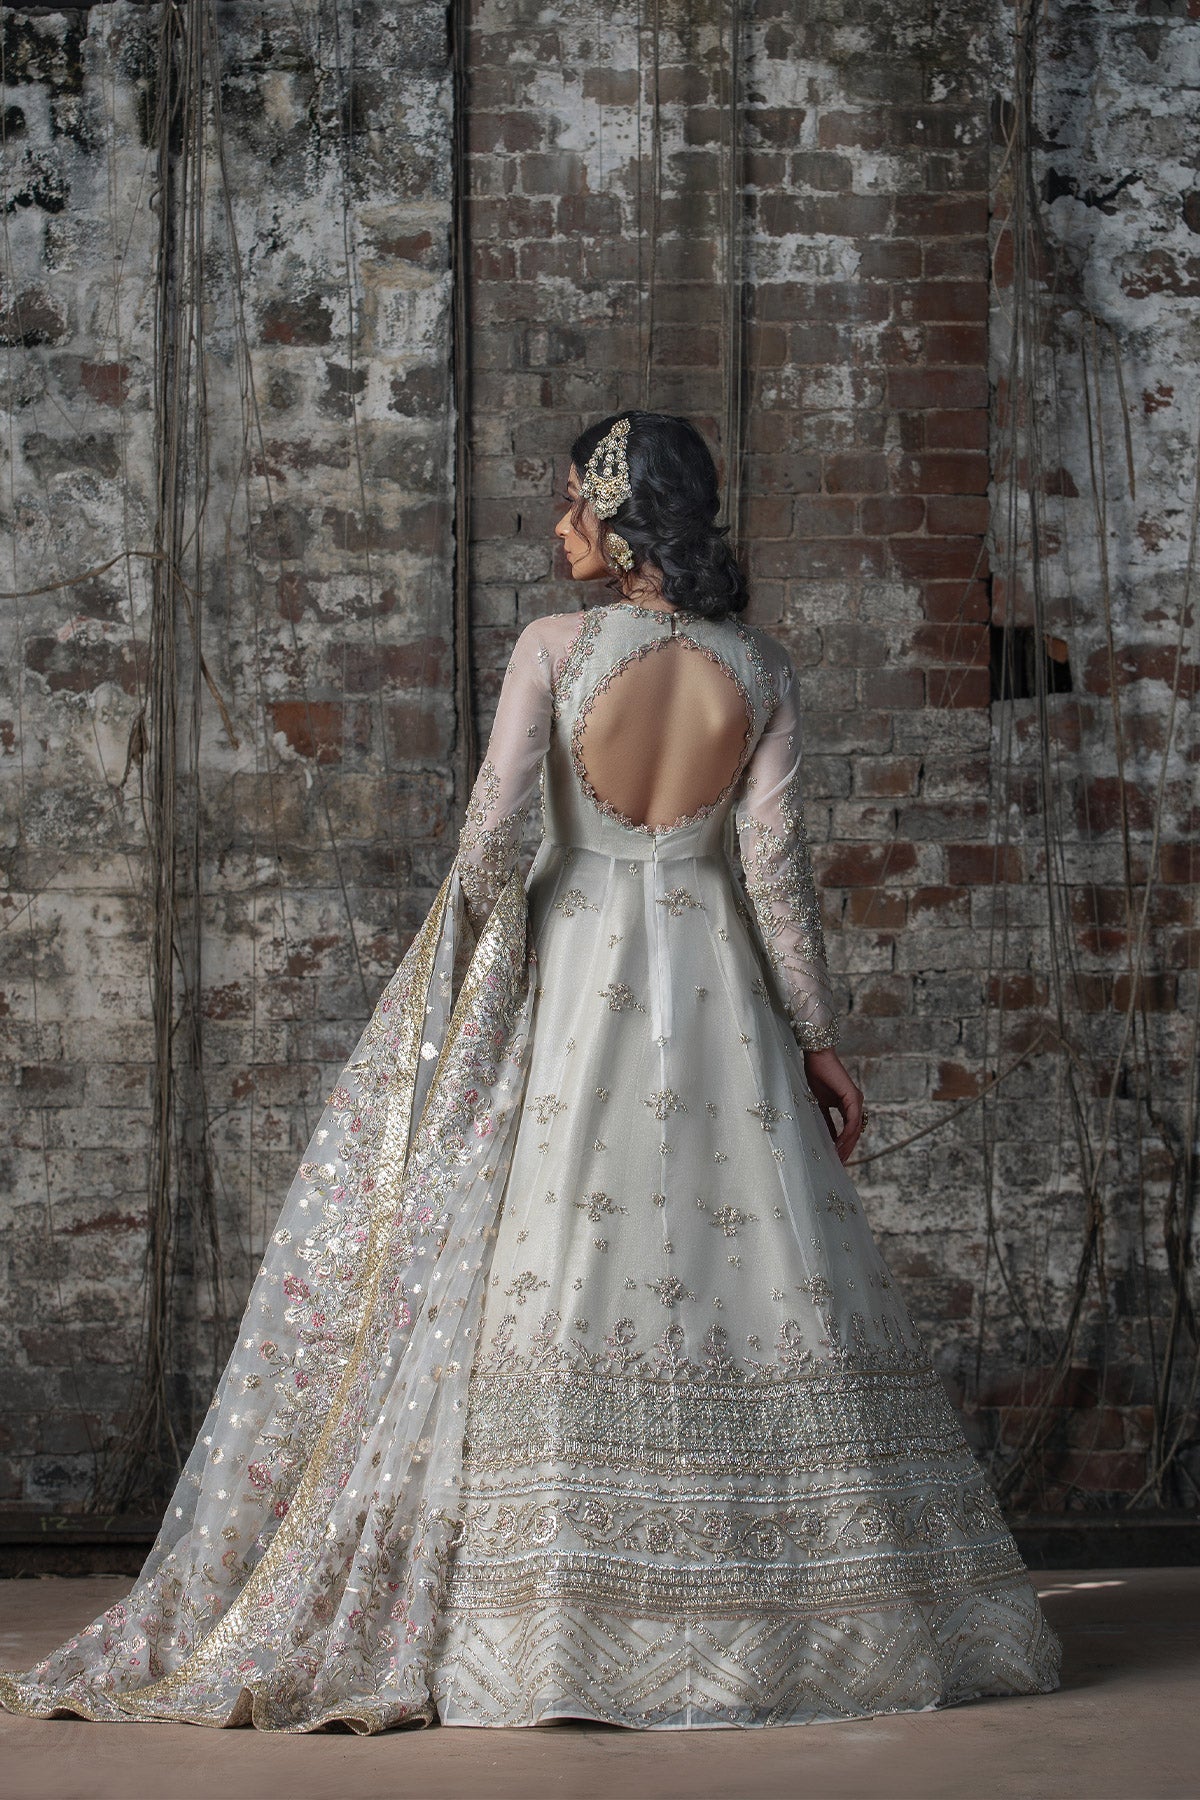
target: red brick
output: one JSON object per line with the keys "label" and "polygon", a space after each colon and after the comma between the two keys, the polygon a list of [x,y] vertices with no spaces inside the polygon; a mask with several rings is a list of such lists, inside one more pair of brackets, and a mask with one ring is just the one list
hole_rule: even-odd
{"label": "red brick", "polygon": [[981,324],[935,324],[924,327],[926,360],[930,365],[977,364],[983,369],[987,361],[987,326]]}
{"label": "red brick", "polygon": [[919,531],[925,521],[925,501],[917,496],[864,498],[861,503],[861,520],[864,533],[882,536]]}
{"label": "red brick", "polygon": [[917,757],[863,757],[857,758],[854,767],[854,791],[856,795],[872,798],[908,797],[916,791],[921,766]]}
{"label": "red brick", "polygon": [[841,192],[851,189],[855,167],[849,158],[822,151],[801,151],[792,156],[790,168],[789,184],[796,188],[830,192]]}
{"label": "red brick", "polygon": [[360,694],[406,687],[448,687],[453,673],[450,645],[443,638],[427,635],[402,644],[364,645],[331,645],[329,649],[329,675],[347,693]]}
{"label": "red brick", "polygon": [[53,693],[89,693],[105,683],[112,683],[131,695],[140,692],[146,678],[149,658],[147,645],[137,647],[114,639],[98,639],[88,643],[78,640],[66,641],[56,635],[25,638],[25,665],[45,679],[49,691]]}
{"label": "red brick", "polygon": [[583,92],[585,98],[594,100],[603,105],[627,107],[636,105],[638,100],[638,73],[636,69],[620,69],[592,66],[584,69]]}
{"label": "red brick", "polygon": [[506,281],[515,279],[517,270],[516,255],[512,246],[493,243],[474,244],[471,253],[471,271],[473,280],[477,282],[490,281]]}
{"label": "red brick", "polygon": [[[1174,647],[1166,643],[1127,643],[1117,647],[1114,658],[1118,683],[1122,687],[1140,681],[1156,681],[1172,686],[1175,678],[1176,660]],[[1110,691],[1109,657],[1107,647],[1101,646],[1088,658],[1083,674],[1084,691],[1108,695]],[[1200,666],[1182,661],[1179,672],[1181,698],[1190,699],[1195,697],[1200,679]]]}
{"label": "red brick", "polygon": [[888,484],[887,458],[881,454],[854,452],[833,454],[824,463],[824,485],[830,494],[872,494],[886,491]]}
{"label": "red brick", "polygon": [[986,533],[989,522],[989,505],[986,496],[931,496],[925,501],[929,532],[950,536],[974,534],[980,536]]}
{"label": "red brick", "polygon": [[1018,845],[971,844],[959,845],[949,844],[945,846],[948,878],[951,885],[989,886],[995,883],[1022,883],[1026,878],[1023,852]]}
{"label": "red brick", "polygon": [[803,496],[796,501],[796,530],[799,537],[810,538],[851,536],[855,529],[856,502],[851,497]]}
{"label": "red brick", "polygon": [[1148,972],[1136,980],[1127,973],[1118,974],[1114,979],[1112,992],[1113,1006],[1119,1011],[1127,1011],[1132,996],[1136,993],[1137,1009],[1153,1013],[1175,1011],[1177,1005],[1178,987],[1176,974],[1166,972]]}
{"label": "red brick", "polygon": [[904,576],[934,579],[948,579],[956,577],[973,580],[987,575],[986,545],[981,537],[941,537],[925,536],[898,537],[891,541],[891,556],[896,567]]}
{"label": "red brick", "polygon": [[1123,810],[1132,829],[1148,832],[1153,828],[1154,814],[1153,796],[1143,787],[1128,779],[1123,786],[1116,777],[1092,776],[1080,781],[1076,790],[1074,811],[1080,832],[1086,834],[1115,832],[1122,828]]}
{"label": "red brick", "polygon": [[391,756],[402,761],[410,759],[420,761],[448,758],[453,745],[448,713],[434,707],[407,700],[389,700],[385,705],[385,725]]}
{"label": "red brick", "polygon": [[[1099,1406],[1084,1410],[1066,1410],[1064,1424],[1066,1442],[1070,1448],[1087,1452],[1123,1449],[1126,1445],[1126,1410],[1117,1406]],[[1146,1411],[1153,1419],[1153,1409],[1147,1407]]]}
{"label": "red brick", "polygon": [[818,142],[825,148],[854,147],[870,150],[879,150],[889,143],[889,118],[884,108],[873,107],[860,112],[833,111],[822,114],[818,123]]}
{"label": "red brick", "polygon": [[892,881],[916,867],[917,855],[915,846],[894,841],[887,844],[857,843],[814,847],[813,858],[818,865],[822,884],[827,887],[877,887],[886,881]]}
{"label": "red brick", "polygon": [[982,281],[924,281],[917,283],[898,283],[892,288],[894,317],[917,322],[949,321],[954,322],[986,321],[989,307],[988,283]]}
{"label": "red brick", "polygon": [[887,374],[886,403],[892,410],[961,410],[987,407],[988,383],[986,369],[972,367],[949,369],[927,368],[893,369]]}
{"label": "red brick", "polygon": [[924,446],[929,450],[986,450],[988,444],[989,424],[987,412],[981,409],[966,411],[941,412],[933,411],[924,414]]}
{"label": "red brick", "polygon": [[810,579],[839,579],[860,576],[882,577],[887,571],[887,546],[883,540],[856,537],[826,539],[816,538],[806,539],[800,546],[791,548],[782,560],[788,564],[787,568],[769,569],[765,573],[790,573]]}
{"label": "red brick", "polygon": [[[958,666],[969,665],[987,667],[990,656],[989,634],[985,626],[961,622],[951,623],[928,623],[917,626],[906,636],[906,649],[923,657],[933,664]],[[955,591],[962,591],[960,584]]]}
{"label": "red brick", "polygon": [[1189,885],[1200,882],[1200,843],[1173,843],[1160,846],[1158,865],[1158,879],[1167,883]]}
{"label": "red brick", "polygon": [[791,322],[812,319],[827,319],[839,324],[883,323],[891,311],[891,290],[886,284],[867,281],[815,283],[761,283],[752,288],[747,298],[752,317]]}
{"label": "red brick", "polygon": [[866,705],[883,710],[916,710],[925,706],[925,675],[920,669],[884,668],[864,671],[859,676],[861,698]]}
{"label": "red brick", "polygon": [[919,923],[919,916],[927,913],[936,915],[940,924],[969,923],[970,913],[970,894],[968,888],[960,886],[927,886],[912,890],[909,897],[909,909],[910,923]]}
{"label": "red brick", "polygon": [[938,1063],[938,1070],[930,1097],[936,1100],[958,1100],[974,1098],[978,1095],[982,1084],[979,1072],[955,1063],[943,1061]]}
{"label": "red brick", "polygon": [[864,279],[895,280],[915,280],[923,273],[922,248],[919,243],[892,238],[882,238],[865,245],[859,260],[859,270]]}
{"label": "red brick", "polygon": [[331,343],[332,309],[318,293],[311,294],[296,300],[278,299],[263,310],[260,321],[261,341],[265,344],[294,345],[313,347]]}
{"label": "red brick", "polygon": [[939,236],[983,236],[988,230],[988,201],[986,195],[901,194],[895,200],[895,221],[897,232],[919,238]]}
{"label": "red brick", "polygon": [[[900,976],[871,975],[856,982],[854,1012],[872,1018],[900,1017],[910,1013],[912,1008],[912,988],[910,979]],[[878,900],[886,914],[895,911],[894,902],[903,903],[904,896],[886,890],[869,889],[852,892],[849,897],[848,914],[854,923],[865,928],[896,929],[904,922],[902,917],[889,919],[886,926],[872,903]],[[869,1092],[870,1080],[860,1076]],[[855,916],[859,901],[862,917]]]}
{"label": "red brick", "polygon": [[987,456],[981,454],[940,452],[905,457],[900,460],[895,484],[899,491],[929,494],[987,494],[990,473]]}
{"label": "red brick", "polygon": [[804,366],[818,365],[825,366],[833,364],[839,355],[839,332],[832,322],[810,322],[792,327],[785,346],[781,340],[777,355],[770,357],[760,352],[759,360],[769,365],[782,366],[785,360]]}
{"label": "red brick", "polygon": [[[851,925],[880,931],[901,929],[905,926],[907,910],[906,897],[902,890],[876,887],[865,887],[852,890],[848,897],[845,919]],[[875,1016],[891,1016],[908,1010],[901,995],[894,993],[890,996],[896,1004],[862,1009],[874,1012]],[[855,993],[855,1011],[863,1005],[865,984]],[[904,986],[907,995],[907,982]]]}
{"label": "red brick", "polygon": [[803,127],[806,116],[805,112],[797,108],[756,106],[746,112],[747,129],[752,141],[757,140],[765,144],[785,148],[793,147]]}
{"label": "red brick", "polygon": [[1044,1006],[1048,999],[1048,985],[1045,978],[1026,972],[1008,972],[1001,975],[992,975],[989,980],[987,990],[988,1003],[993,1006],[1002,1006],[1007,1010],[1017,1010]]}
{"label": "red brick", "polygon": [[794,500],[786,496],[749,496],[743,498],[742,508],[743,528],[748,538],[771,539],[783,539],[792,537]]}
{"label": "red brick", "polygon": [[814,494],[820,490],[821,464],[817,456],[809,454],[750,454],[746,460],[746,483],[749,493],[779,493]]}
{"label": "red brick", "polygon": [[472,106],[466,113],[467,147],[471,155],[486,156],[501,152],[535,151],[544,141],[545,128],[536,116],[527,111],[502,113],[477,110]]}
{"label": "red brick", "polygon": [[1054,1458],[1051,1465],[1053,1477],[1087,1493],[1132,1493],[1141,1489],[1146,1481],[1147,1459],[1142,1453],[1105,1451],[1089,1452],[1071,1451]]}
{"label": "red brick", "polygon": [[282,734],[291,748],[306,760],[314,757],[318,763],[325,764],[342,760],[347,708],[338,703],[326,701],[288,701],[272,703],[269,709],[274,730]]}
{"label": "red brick", "polygon": [[927,675],[928,705],[945,709],[956,708],[962,709],[986,707],[990,704],[990,675],[985,669],[931,669]]}
{"label": "red brick", "polygon": [[885,367],[892,366],[903,368],[923,367],[927,359],[925,353],[926,326],[893,324],[886,327],[879,333],[874,347],[876,360]]}
{"label": "red brick", "polygon": [[80,384],[89,397],[101,404],[118,407],[124,404],[127,398],[130,368],[126,362],[90,362],[85,360],[80,363]]}
{"label": "red brick", "polygon": [[[789,343],[807,332],[821,338],[832,328],[820,326],[798,327],[791,333],[781,324],[757,324],[748,328],[746,339],[747,356],[752,366],[768,368],[782,368],[789,359]],[[683,322],[694,325],[697,321],[694,317]],[[810,357],[802,360],[826,360],[820,357]],[[719,325],[719,318],[713,318],[713,325]]]}
{"label": "red brick", "polygon": [[519,246],[519,276],[522,283],[535,283],[544,279],[579,280],[581,272],[581,244],[572,236],[568,240],[534,241],[523,243]]}
{"label": "red brick", "polygon": [[990,614],[989,591],[984,581],[925,581],[921,585],[923,611],[927,620],[936,623],[955,624],[959,622],[980,623],[988,621]]}

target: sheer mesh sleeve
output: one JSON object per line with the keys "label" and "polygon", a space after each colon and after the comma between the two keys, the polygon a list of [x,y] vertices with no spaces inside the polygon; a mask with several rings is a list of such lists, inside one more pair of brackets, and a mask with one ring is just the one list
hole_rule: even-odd
{"label": "sheer mesh sleeve", "polygon": [[735,808],[735,821],[746,888],[799,1045],[806,1050],[830,1047],[838,1040],[839,1025],[829,978],[819,896],[815,885],[808,837],[802,811],[799,707],[795,673],[788,659],[779,674],[779,700],[752,755]]}
{"label": "sheer mesh sleeve", "polygon": [[550,742],[552,653],[537,620],[521,632],[507,665],[486,753],[472,789],[458,846],[458,870],[468,918],[477,935],[481,930],[516,863],[528,813],[538,793],[541,763]]}

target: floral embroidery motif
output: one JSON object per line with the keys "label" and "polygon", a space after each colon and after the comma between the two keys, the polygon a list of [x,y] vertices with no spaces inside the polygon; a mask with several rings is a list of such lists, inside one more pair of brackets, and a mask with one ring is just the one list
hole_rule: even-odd
{"label": "floral embroidery motif", "polygon": [[481,931],[502,890],[515,863],[529,807],[507,814],[500,812],[500,772],[490,756],[483,761],[469,799],[459,841],[457,867],[467,913],[476,932]]}
{"label": "floral embroidery motif", "polygon": [[530,1103],[540,1125],[545,1126],[553,1121],[554,1117],[559,1113],[567,1110],[567,1103],[559,1100],[556,1094],[545,1094],[531,1098]]}
{"label": "floral embroidery motif", "polygon": [[771,1133],[779,1121],[786,1118],[790,1118],[790,1114],[781,1111],[765,1100],[761,1100],[756,1106],[744,1109],[749,1113],[758,1118],[764,1132]]}
{"label": "floral embroidery motif", "polygon": [[657,1120],[663,1123],[673,1112],[687,1112],[686,1104],[674,1090],[668,1088],[651,1093],[642,1103],[651,1107]]}
{"label": "floral embroidery motif", "polygon": [[596,1190],[589,1193],[586,1198],[575,1202],[577,1207],[586,1208],[588,1219],[595,1224],[600,1223],[603,1217],[626,1212],[626,1207],[615,1202],[611,1196],[601,1190]]}
{"label": "floral embroidery motif", "polygon": [[645,1284],[657,1295],[664,1307],[672,1308],[683,1299],[695,1299],[696,1295],[674,1276],[661,1278],[654,1282]]}
{"label": "floral embroidery motif", "polygon": [[[736,805],[736,822],[745,893],[754,915],[768,960],[777,975],[781,998],[799,1044],[806,1050],[829,1047],[837,1041],[839,1030],[829,979],[820,903],[814,880],[810,844],[802,810],[800,762],[795,753],[797,713],[791,693],[775,707]],[[773,798],[759,802],[760,775]],[[767,754],[769,774],[759,768],[759,754]],[[786,709],[778,727],[773,721],[781,705]]]}
{"label": "floral embroidery motif", "polygon": [[515,1276],[513,1281],[504,1291],[507,1296],[515,1299],[518,1305],[523,1306],[530,1294],[550,1286],[547,1279],[538,1277],[535,1271],[528,1269]]}
{"label": "floral embroidery motif", "polygon": [[666,906],[672,917],[678,917],[690,909],[704,909],[704,903],[698,899],[688,890],[679,885],[670,889],[663,895],[656,898],[656,904]]}
{"label": "floral embroidery motif", "polygon": [[598,908],[583,891],[577,888],[572,888],[562,895],[555,903],[555,910],[565,917],[573,919],[578,911],[589,910],[599,912]]}
{"label": "floral embroidery motif", "polygon": [[604,620],[604,609],[593,608],[586,611],[565,656],[552,680],[552,717],[556,720],[561,716],[566,700],[596,647],[596,642]]}
{"label": "floral embroidery motif", "polygon": [[613,981],[607,984],[605,988],[598,991],[600,997],[606,999],[611,1011],[618,1012],[636,1010],[643,1013],[647,1010],[637,999],[632,988],[627,984]]}
{"label": "floral embroidery motif", "polygon": [[727,1206],[712,1214],[711,1221],[713,1226],[721,1229],[727,1238],[735,1237],[741,1226],[749,1222],[757,1222],[757,1215],[746,1213],[734,1206]]}

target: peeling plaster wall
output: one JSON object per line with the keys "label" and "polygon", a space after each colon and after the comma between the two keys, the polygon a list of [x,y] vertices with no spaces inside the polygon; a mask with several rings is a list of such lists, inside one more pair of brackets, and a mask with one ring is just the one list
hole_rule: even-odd
{"label": "peeling plaster wall", "polygon": [[[452,831],[450,599],[453,423],[448,372],[450,115],[444,8],[424,0],[333,11],[315,0],[287,10],[245,2],[218,8],[226,193],[210,121],[204,239],[209,486],[200,559],[203,654],[230,713],[236,749],[206,693],[193,787],[186,621],[181,619],[182,833],[200,808],[203,1080],[231,1301],[236,1313],[322,1096],[441,881]],[[0,1169],[6,1201],[0,1499],[39,1507],[74,1501],[88,1490],[94,1449],[128,1400],[138,1350],[152,1047],[140,766],[126,757],[146,673],[149,564],[122,558],[80,585],[7,603],[0,731],[6,781],[0,991],[6,1129]],[[154,152],[149,146],[157,9],[120,3],[43,17],[3,10],[6,236],[0,324],[5,589],[33,588],[152,544],[154,516]],[[183,1350],[206,1402],[212,1295],[183,1299]]]}
{"label": "peeling plaster wall", "polygon": [[[1047,791],[1066,885],[1054,934],[1067,1000],[1066,1036],[1083,1060],[1083,1112],[1092,1145],[1103,1143],[1108,1118],[1114,1152],[1103,1187],[1106,1299],[1092,1289],[1065,1399],[1075,1405],[1052,1436],[1050,1505],[1074,1494],[1134,1494],[1143,1486],[1165,1330],[1172,1307],[1164,1224],[1191,1086],[1200,936],[1196,914],[1199,740],[1194,709],[1200,665],[1193,598],[1183,613],[1200,439],[1200,143],[1196,129],[1200,28],[1193,7],[1060,2],[1046,9],[1039,36],[1034,173],[1047,249],[1034,276],[1043,344],[1036,364],[1045,629],[1069,660],[1072,688],[1046,699],[1048,790],[1039,774],[1039,730],[1032,698],[995,708],[991,743],[997,832],[1008,867],[994,913],[978,919],[1005,937],[1010,975],[1003,1039],[1016,1049],[1052,1014],[1043,818]],[[999,1243],[1026,1318],[1029,1374],[1021,1381],[995,1368],[979,1395],[1010,1442],[1024,1429],[1041,1381],[1038,1320],[1064,1316],[1086,1220],[1072,1110],[1063,1076],[1039,1086],[1048,1062],[1037,1057],[1004,1102],[1012,1134],[997,1161]],[[994,533],[1005,549],[993,596],[994,621],[1035,625],[1027,503],[1009,526],[1014,301],[1009,183],[998,186],[992,314]],[[1152,1076],[1141,1100],[1128,1073],[1109,1096],[1132,1002],[1132,1030],[1148,1049]],[[1132,982],[1130,956],[1148,885],[1145,980]],[[1012,97],[1009,43],[997,33],[997,92]],[[1128,814],[1130,896],[1120,824]],[[1027,461],[1014,472],[1021,487],[1031,480]],[[1178,649],[1179,700],[1170,718]],[[1005,153],[999,134],[993,152],[998,173]]]}

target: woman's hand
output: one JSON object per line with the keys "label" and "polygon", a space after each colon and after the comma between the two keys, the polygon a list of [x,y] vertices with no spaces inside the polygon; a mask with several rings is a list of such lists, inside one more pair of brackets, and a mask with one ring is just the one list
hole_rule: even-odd
{"label": "woman's hand", "polygon": [[[819,1105],[840,1160],[844,1164],[849,1160],[863,1128],[864,1096],[834,1050],[828,1049],[804,1052],[805,1070],[809,1085]],[[840,1134],[836,1129],[832,1115],[834,1108],[840,1113],[842,1121]]]}

